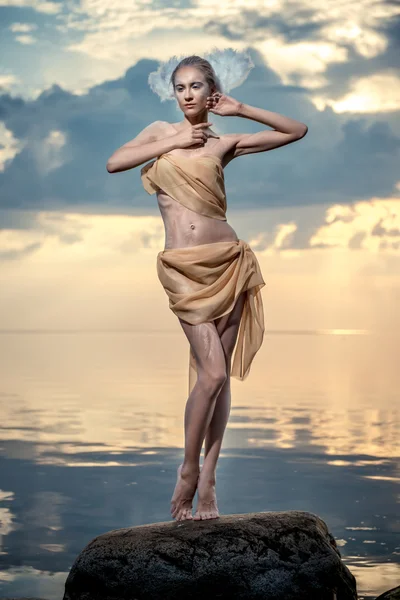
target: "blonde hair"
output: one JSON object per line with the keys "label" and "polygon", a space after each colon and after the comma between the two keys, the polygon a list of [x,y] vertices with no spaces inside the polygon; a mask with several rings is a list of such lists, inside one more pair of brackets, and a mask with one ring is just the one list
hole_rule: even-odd
{"label": "blonde hair", "polygon": [[205,54],[205,58],[196,55],[192,55],[187,57],[178,57],[174,55],[165,61],[160,63],[156,71],[151,72],[148,77],[148,82],[152,91],[160,97],[162,102],[169,100],[176,100],[175,87],[175,80],[176,74],[180,68],[187,66],[191,66],[199,69],[204,75],[207,83],[218,92],[227,93],[232,89],[242,84],[246,79],[250,71],[254,66],[250,56],[246,51],[238,51],[231,48],[220,49],[216,48],[210,52]]}
{"label": "blonde hair", "polygon": [[210,90],[214,88],[221,93],[222,89],[221,84],[214,70],[209,61],[199,56],[195,55],[191,55],[182,59],[174,69],[171,75],[170,79],[170,83],[175,91],[175,83],[176,75],[180,68],[187,66],[191,66],[196,68],[200,70],[203,74],[207,83],[209,84]]}

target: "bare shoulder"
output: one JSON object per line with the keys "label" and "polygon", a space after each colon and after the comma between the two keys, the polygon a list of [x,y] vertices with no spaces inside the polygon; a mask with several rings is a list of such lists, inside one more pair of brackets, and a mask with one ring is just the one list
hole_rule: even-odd
{"label": "bare shoulder", "polygon": [[144,127],[135,137],[124,144],[121,148],[132,147],[142,144],[151,142],[156,141],[161,137],[166,136],[166,122],[157,120]]}
{"label": "bare shoulder", "polygon": [[157,137],[161,132],[164,136],[169,125],[166,121],[156,120],[144,128],[141,133],[146,131]]}

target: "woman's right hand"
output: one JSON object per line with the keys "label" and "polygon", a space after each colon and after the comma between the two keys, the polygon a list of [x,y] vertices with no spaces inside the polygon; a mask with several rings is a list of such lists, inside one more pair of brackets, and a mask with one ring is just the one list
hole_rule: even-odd
{"label": "woman's right hand", "polygon": [[203,147],[209,137],[218,138],[220,137],[210,132],[203,131],[207,128],[213,123],[207,122],[203,123],[199,123],[192,126],[186,127],[177,133],[173,136],[176,143],[176,148],[186,148],[194,146],[199,147]]}

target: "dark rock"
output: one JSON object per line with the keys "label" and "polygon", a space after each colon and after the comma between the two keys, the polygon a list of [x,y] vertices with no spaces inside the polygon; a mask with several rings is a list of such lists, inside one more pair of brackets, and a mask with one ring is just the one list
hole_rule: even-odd
{"label": "dark rock", "polygon": [[175,599],[208,600],[357,600],[355,578],[344,564],[334,539],[323,520],[311,513],[300,511],[267,512],[233,515],[224,515],[217,519],[198,521],[175,521],[114,530],[96,537],[87,545],[76,559],[66,580],[64,600],[171,600]]}
{"label": "dark rock", "polygon": [[400,585],[396,587],[391,589],[376,598],[376,600],[400,600]]}

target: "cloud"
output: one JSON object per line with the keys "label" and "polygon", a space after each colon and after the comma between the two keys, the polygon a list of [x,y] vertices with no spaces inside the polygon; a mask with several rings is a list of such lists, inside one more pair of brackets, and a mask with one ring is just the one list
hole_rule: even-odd
{"label": "cloud", "polygon": [[309,241],[309,247],[342,247],[356,249],[365,249],[374,252],[385,250],[396,251],[400,250],[400,198],[387,200],[375,198],[367,202],[358,202],[351,206],[345,206],[335,205],[329,208],[326,215],[326,223],[319,227]]}
{"label": "cloud", "polygon": [[27,33],[37,29],[39,25],[32,23],[27,23],[13,22],[9,27],[10,31],[15,32],[20,32]]}
{"label": "cloud", "polygon": [[0,249],[0,260],[7,261],[21,259],[37,251],[41,247],[41,243],[36,242],[21,248],[15,249],[6,250]]}
{"label": "cloud", "polygon": [[21,35],[15,37],[15,40],[22,44],[27,45],[31,45],[37,42],[37,39],[30,35]]}
{"label": "cloud", "polygon": [[400,76],[394,70],[383,73],[362,77],[354,81],[349,91],[340,98],[336,100],[318,100],[319,106],[332,106],[336,113],[351,112],[368,113],[382,111],[400,111]]}
{"label": "cloud", "polygon": [[61,3],[57,2],[52,2],[48,0],[2,0],[1,4],[3,7],[7,6],[12,7],[29,8],[39,13],[44,13],[50,15],[56,15],[62,11],[62,7]]}
{"label": "cloud", "polygon": [[0,122],[0,172],[4,171],[7,164],[13,160],[16,155],[20,152],[24,145],[23,141],[18,139],[14,137],[13,132],[9,130],[5,127],[4,123]]}
{"label": "cloud", "polygon": [[227,11],[216,18],[212,17],[204,26],[206,33],[224,37],[234,43],[246,42],[262,55],[266,63],[280,77],[282,84],[303,86],[312,92],[312,101],[320,111],[329,105],[337,112],[353,112],[366,113],[400,110],[400,80],[398,72],[398,30],[400,20],[396,3],[387,3],[364,0],[356,4],[324,5],[322,10],[319,0],[311,0],[298,3],[278,3],[255,9],[247,8]]}
{"label": "cloud", "polygon": [[[148,196],[142,187],[138,169],[110,175],[104,166],[114,150],[133,137],[150,122],[159,119],[173,122],[183,116],[175,110],[174,102],[161,104],[147,84],[148,73],[157,68],[158,63],[143,58],[123,76],[93,87],[81,95],[74,94],[54,85],[34,100],[24,100],[4,94],[0,98],[0,117],[3,122],[3,137],[8,139],[2,151],[3,171],[0,175],[0,194],[2,207],[26,209],[69,209],[92,205],[94,212],[112,207],[122,210],[156,210],[155,197]],[[338,115],[328,108],[321,112],[317,111],[303,89],[279,87],[276,75],[265,66],[259,53],[250,51],[256,65],[245,84],[237,89],[236,97],[245,102],[297,118],[308,125],[309,131],[306,137],[292,145],[265,153],[235,159],[225,170],[229,208],[315,205],[320,204],[348,204],[374,196],[391,196],[398,181],[398,158],[400,141],[382,115],[359,118]],[[215,126],[222,134],[234,131],[260,131],[264,125],[245,119],[229,119],[212,115]]]}
{"label": "cloud", "polygon": [[[400,197],[396,199],[385,199],[375,198],[368,202],[357,202],[351,205],[333,205],[316,210],[311,207],[298,207],[295,211],[287,209],[283,211],[264,208],[246,219],[238,212],[236,216],[238,223],[231,221],[240,238],[247,240],[254,251],[265,256],[295,257],[319,250],[360,250],[372,255],[380,254],[400,257]],[[4,228],[0,231],[0,257],[4,260],[17,260],[34,253],[40,253],[41,260],[48,262],[71,260],[83,261],[112,256],[119,256],[158,251],[162,249],[165,234],[162,221],[159,217],[65,213],[46,211],[35,212],[7,211],[8,219],[0,218]],[[286,215],[291,212],[293,219],[287,220]]]}
{"label": "cloud", "polygon": [[62,262],[66,260],[89,261],[105,256],[124,255],[151,250],[160,249],[164,238],[162,222],[158,217],[138,217],[119,215],[86,215],[75,213],[64,213],[45,211],[35,212],[7,211],[8,219],[1,218],[2,227],[0,231],[0,259],[8,261],[21,259],[31,254],[37,254],[43,262]]}
{"label": "cloud", "polygon": [[364,201],[356,202],[350,205],[336,204],[327,207],[317,216],[303,210],[298,211],[294,220],[286,221],[282,218],[277,222],[272,222],[268,231],[259,231],[251,235],[250,244],[254,250],[266,255],[272,255],[278,253],[284,256],[297,256],[302,251],[320,249],[332,249],[363,250],[373,254],[383,253],[400,257],[400,197],[387,199],[373,198],[369,202]]}

